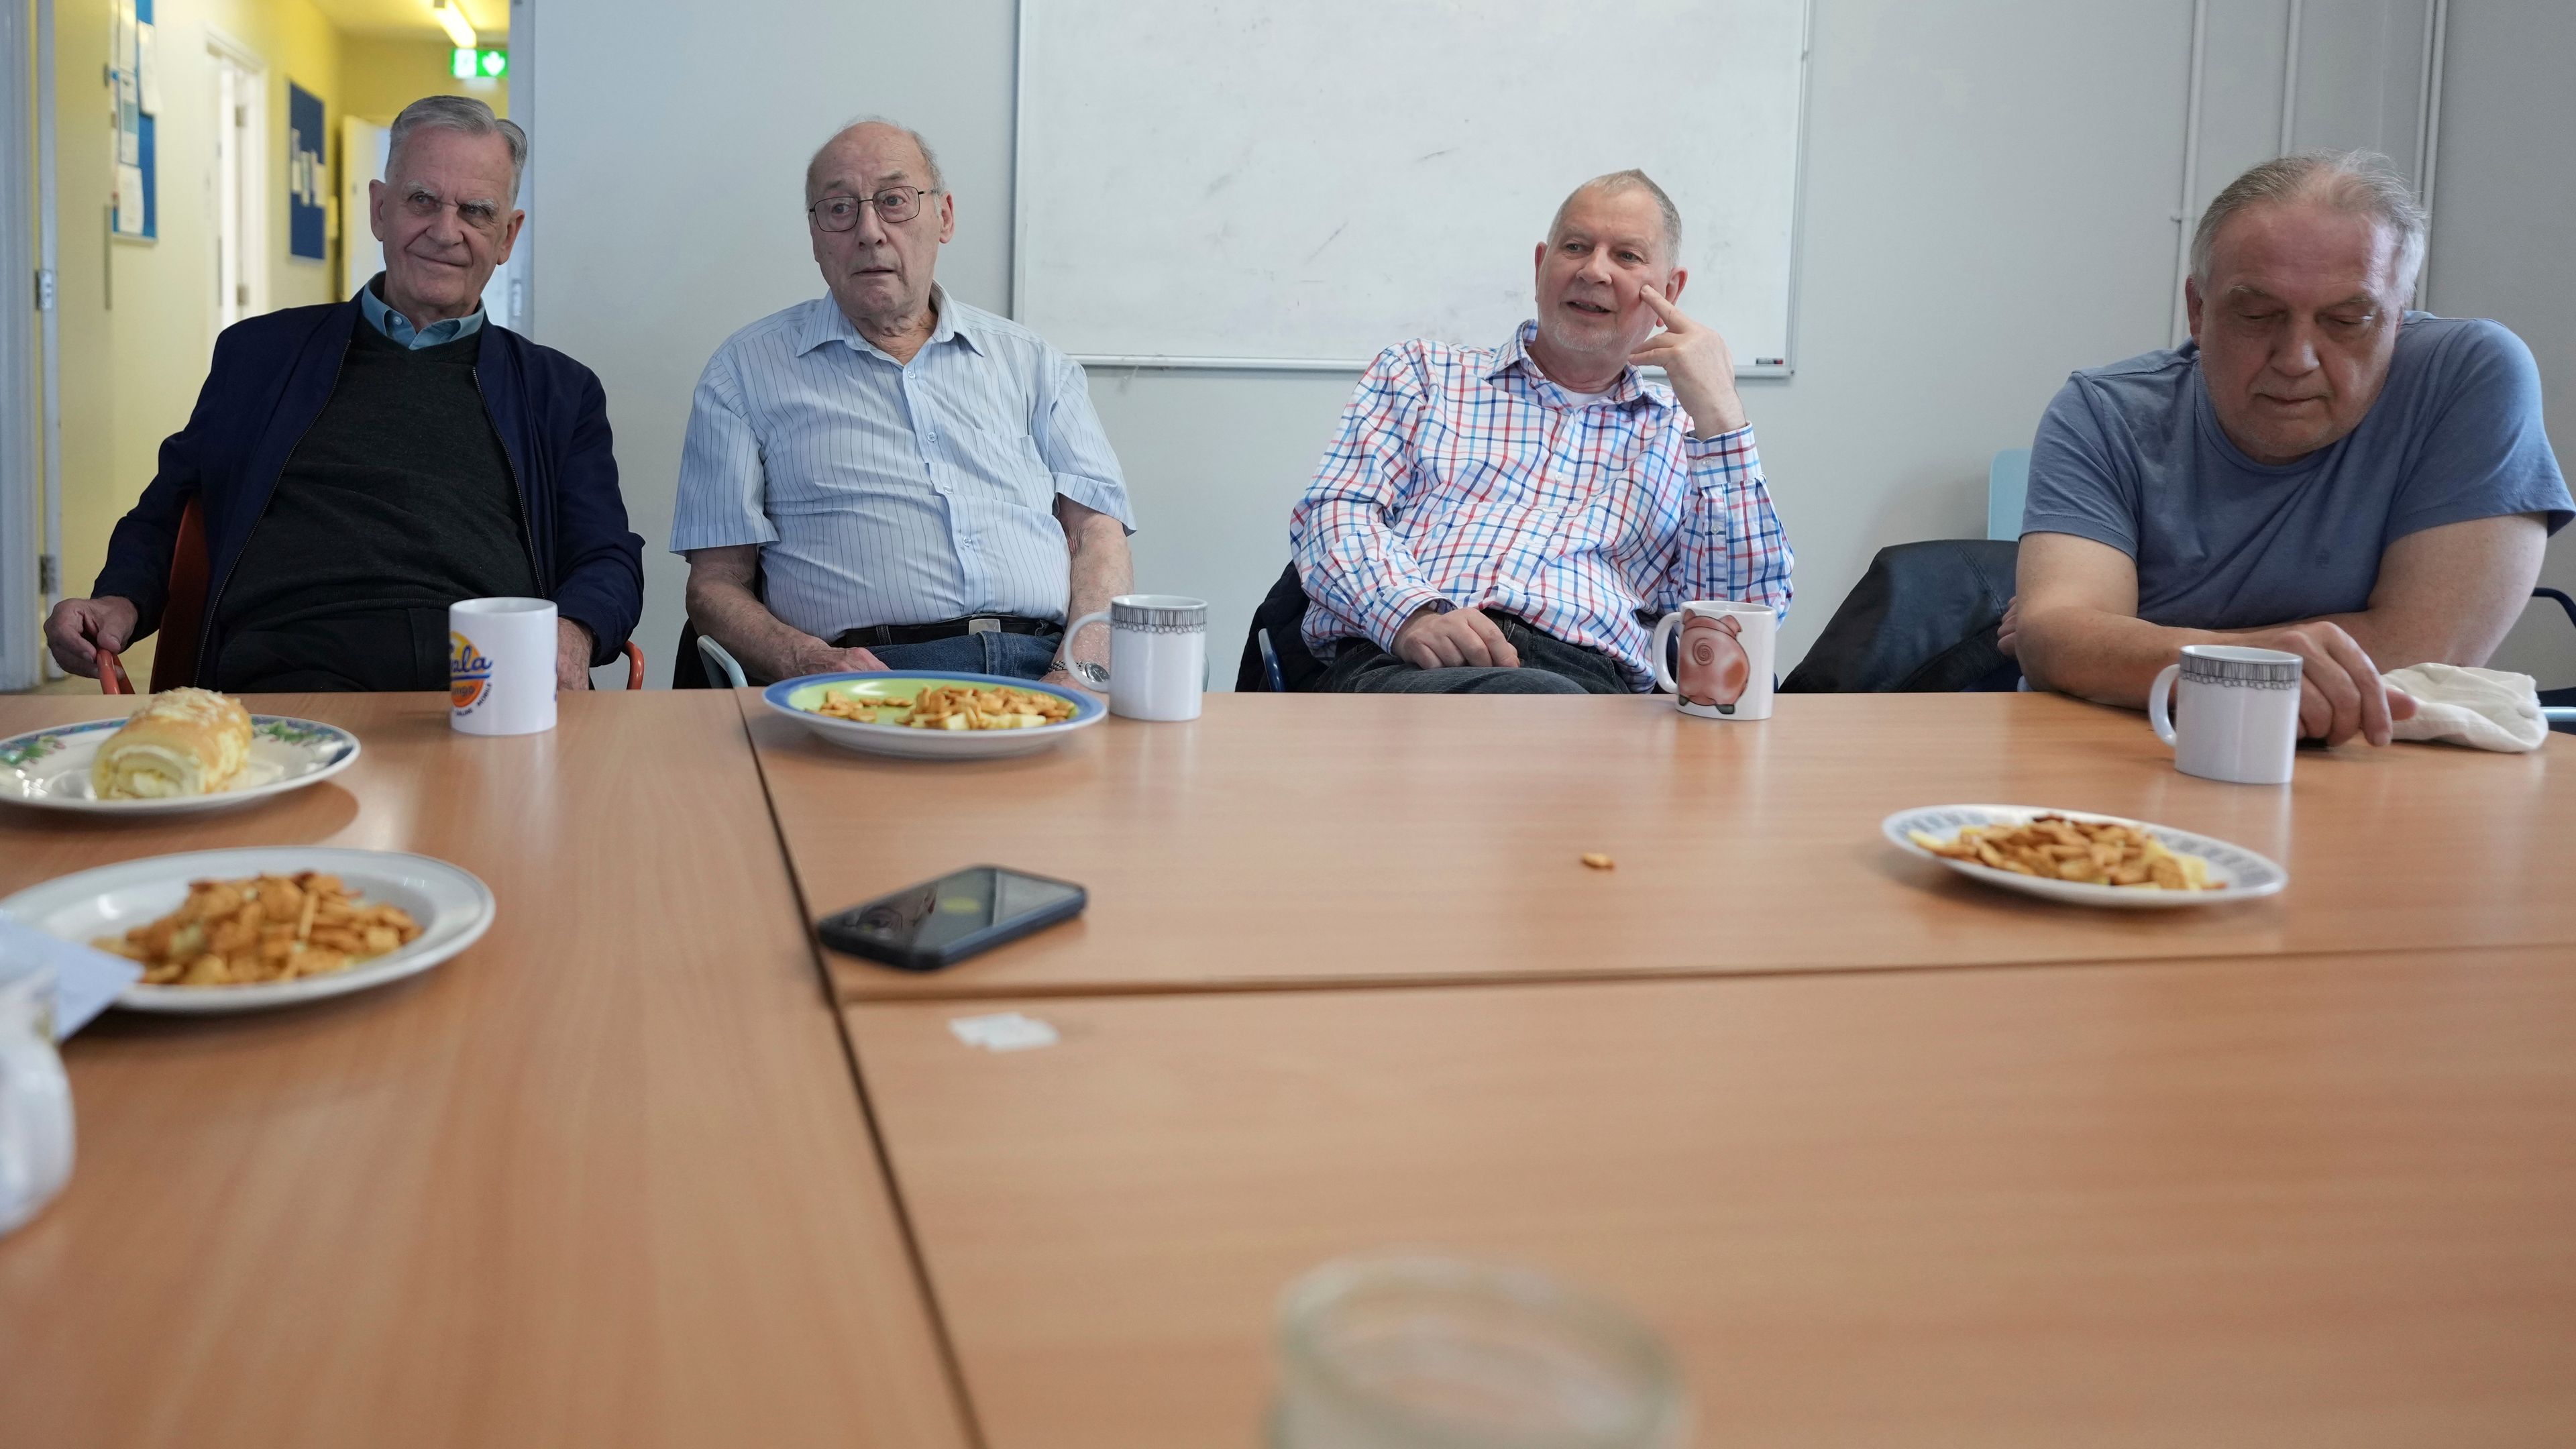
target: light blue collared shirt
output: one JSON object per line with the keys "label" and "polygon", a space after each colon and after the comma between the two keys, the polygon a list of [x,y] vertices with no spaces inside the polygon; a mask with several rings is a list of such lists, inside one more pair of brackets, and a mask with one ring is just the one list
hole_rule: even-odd
{"label": "light blue collared shirt", "polygon": [[681,458],[671,550],[762,544],[767,607],[784,622],[823,639],[860,626],[927,623],[982,613],[1064,620],[1069,591],[1068,541],[1052,510],[1058,494],[1134,527],[1123,475],[1089,398],[1082,368],[1026,329],[934,289],[938,318],[933,335],[906,366],[864,339],[828,295],[778,312],[741,330],[717,348],[697,385]]}
{"label": "light blue collared shirt", "polygon": [[380,273],[361,290],[358,301],[365,319],[382,334],[407,349],[416,350],[439,345],[476,332],[484,325],[485,315],[480,304],[469,316],[439,321],[424,329],[418,329],[401,313],[390,308],[378,295],[384,276]]}

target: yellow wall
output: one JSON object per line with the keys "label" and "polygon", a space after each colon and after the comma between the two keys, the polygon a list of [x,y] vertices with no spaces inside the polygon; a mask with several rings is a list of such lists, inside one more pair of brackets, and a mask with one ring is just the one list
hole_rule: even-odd
{"label": "yellow wall", "polygon": [[410,102],[432,94],[466,95],[484,101],[496,114],[506,116],[506,85],[498,80],[457,80],[451,73],[451,48],[444,38],[417,39],[368,36],[346,36],[340,57],[345,114],[386,126]]}
{"label": "yellow wall", "polygon": [[[111,0],[56,0],[63,439],[63,580],[67,594],[86,594],[101,567],[112,528],[154,476],[160,443],[185,424],[204,378],[214,334],[214,115],[216,83],[208,41],[218,32],[264,64],[267,95],[267,305],[273,309],[339,300],[336,226],[321,262],[290,256],[286,189],[288,82],[323,99],[327,124],[325,193],[336,198],[342,116],[388,121],[409,101],[430,93],[472,94],[500,108],[503,87],[451,79],[444,41],[344,37],[306,0],[156,0],[162,108],[156,119],[158,237],[148,242],[109,237],[113,96],[102,80],[110,40]],[[137,675],[149,666],[149,644],[130,660]]]}

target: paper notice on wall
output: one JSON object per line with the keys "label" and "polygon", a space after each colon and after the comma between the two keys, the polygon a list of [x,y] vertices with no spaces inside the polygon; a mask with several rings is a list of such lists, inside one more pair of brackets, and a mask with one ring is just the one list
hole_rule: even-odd
{"label": "paper notice on wall", "polygon": [[158,116],[162,110],[161,80],[156,51],[156,25],[140,21],[137,26],[137,46],[136,63],[139,111],[144,114]]}
{"label": "paper notice on wall", "polygon": [[119,235],[139,237],[144,234],[144,216],[143,199],[145,190],[142,171],[138,165],[124,164],[117,167],[115,218],[116,231]]}

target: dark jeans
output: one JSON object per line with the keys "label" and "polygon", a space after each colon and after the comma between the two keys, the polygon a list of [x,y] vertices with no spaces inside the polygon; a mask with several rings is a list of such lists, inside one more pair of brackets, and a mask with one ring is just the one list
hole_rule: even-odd
{"label": "dark jeans", "polygon": [[1508,615],[1489,614],[1521,658],[1519,667],[1468,666],[1423,669],[1398,658],[1366,639],[1343,639],[1319,686],[1326,692],[1505,694],[1628,694],[1634,692],[1617,663],[1606,653],[1560,640]]}
{"label": "dark jeans", "polygon": [[912,644],[869,646],[871,652],[890,669],[964,672],[1030,679],[1040,678],[1051,666],[1062,635],[1033,635],[992,632],[964,635]]}

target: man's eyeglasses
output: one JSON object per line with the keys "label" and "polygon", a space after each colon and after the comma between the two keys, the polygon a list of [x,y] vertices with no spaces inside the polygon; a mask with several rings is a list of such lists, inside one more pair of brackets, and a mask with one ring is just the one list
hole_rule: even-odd
{"label": "man's eyeglasses", "polygon": [[923,199],[939,193],[937,188],[926,189],[893,185],[865,198],[838,194],[827,196],[809,206],[808,211],[819,228],[828,232],[846,232],[856,227],[863,207],[873,204],[882,223],[899,224],[918,216]]}

